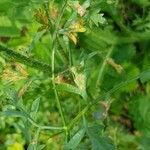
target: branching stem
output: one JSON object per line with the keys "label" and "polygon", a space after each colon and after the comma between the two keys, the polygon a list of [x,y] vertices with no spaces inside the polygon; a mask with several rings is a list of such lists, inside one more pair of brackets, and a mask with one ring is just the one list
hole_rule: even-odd
{"label": "branching stem", "polygon": [[[55,30],[52,36],[52,48],[51,61],[51,65],[52,79],[52,83],[54,91],[56,101],[57,105],[62,121],[64,127],[66,127],[66,125],[66,123],[62,108],[59,98],[55,83],[55,73],[54,75],[55,69],[55,56],[57,41],[57,36],[59,29],[60,23],[65,10],[67,4],[67,0],[65,0],[64,4],[61,11],[60,11],[61,13],[57,20],[56,19]],[[48,9],[45,9],[47,16],[49,16],[49,14]],[[67,127],[66,130],[66,137],[68,137],[68,132]],[[51,25],[49,20],[49,22],[49,29],[50,31],[50,27]],[[49,19],[50,21],[50,18]],[[51,31],[50,32],[51,34]]]}

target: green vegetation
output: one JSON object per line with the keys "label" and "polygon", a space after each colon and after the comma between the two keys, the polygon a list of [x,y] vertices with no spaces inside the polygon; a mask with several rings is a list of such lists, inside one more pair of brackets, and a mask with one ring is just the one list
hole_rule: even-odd
{"label": "green vegetation", "polygon": [[0,2],[0,150],[68,150],[150,150],[150,44],[150,0],[79,0],[2,0]]}

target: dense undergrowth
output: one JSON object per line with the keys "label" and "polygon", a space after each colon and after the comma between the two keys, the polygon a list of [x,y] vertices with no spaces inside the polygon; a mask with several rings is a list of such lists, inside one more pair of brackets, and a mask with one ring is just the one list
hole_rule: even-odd
{"label": "dense undergrowth", "polygon": [[66,0],[1,0],[0,3],[0,150],[39,150],[43,149],[48,150],[59,150],[63,149],[68,150],[72,149],[87,150],[150,150],[150,144],[150,59],[150,0],[82,0],[78,1]]}

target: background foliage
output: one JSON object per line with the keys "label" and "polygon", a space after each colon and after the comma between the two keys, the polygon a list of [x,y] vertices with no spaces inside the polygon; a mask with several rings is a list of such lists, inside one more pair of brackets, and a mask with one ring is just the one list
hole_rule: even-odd
{"label": "background foliage", "polygon": [[78,1],[68,0],[53,0],[49,1],[31,0],[1,0],[0,3],[0,149],[15,150],[20,150],[63,149],[68,150],[73,149],[88,150],[112,150],[116,149],[121,150],[150,150],[150,81],[150,4],[149,0],[82,0]]}

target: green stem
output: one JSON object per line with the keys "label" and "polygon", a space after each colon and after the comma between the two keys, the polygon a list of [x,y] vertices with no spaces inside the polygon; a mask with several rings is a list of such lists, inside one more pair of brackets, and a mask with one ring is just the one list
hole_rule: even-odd
{"label": "green stem", "polygon": [[54,72],[55,66],[54,64],[55,60],[55,45],[52,50],[52,59],[51,57],[52,61],[52,83],[53,87],[56,100],[57,105],[60,115],[62,119],[62,124],[63,122],[64,127],[66,127],[66,124],[62,109],[61,103],[60,102],[58,94],[56,87],[55,80],[55,76]]}
{"label": "green stem", "polygon": [[51,32],[50,28],[51,30],[53,28],[53,24],[50,17],[49,12],[49,1],[46,1],[43,6],[44,6],[44,7],[48,21],[49,28],[50,34]]}
{"label": "green stem", "polygon": [[105,93],[101,96],[92,102],[87,105],[87,106],[83,108],[79,114],[72,120],[68,126],[69,131],[79,119],[86,113],[87,113],[87,112],[89,109],[90,108],[94,105],[98,105],[96,104],[99,103],[100,100],[104,98],[108,95],[110,95],[114,93],[120,89],[135,81],[139,79],[145,74],[148,72],[150,72],[150,69],[146,71],[144,71],[138,75],[127,80],[120,83],[113,88],[107,92]]}
{"label": "green stem", "polygon": [[28,118],[29,122],[34,126],[43,130],[66,130],[66,128],[64,127],[58,127],[46,126],[40,125],[35,122],[30,118]]}
{"label": "green stem", "polygon": [[25,114],[29,122],[34,126],[41,129],[42,131],[42,129],[45,130],[66,130],[66,127],[58,127],[46,126],[40,125],[35,122],[25,110],[18,106],[16,106],[16,108]]}
{"label": "green stem", "polygon": [[107,60],[111,55],[113,50],[113,46],[111,46],[108,50],[108,51],[104,60],[99,71],[97,82],[96,84],[98,88],[100,86],[103,79],[105,69],[107,64]]}
{"label": "green stem", "polygon": [[[64,3],[64,4],[61,11],[60,11],[61,13],[57,20],[56,19],[55,30],[52,36],[52,50],[51,61],[51,65],[52,79],[52,83],[54,91],[56,101],[57,105],[62,121],[63,125],[66,129],[66,137],[68,137],[68,131],[66,126],[66,122],[64,116],[61,104],[59,98],[58,93],[56,88],[55,79],[55,73],[54,75],[55,69],[55,55],[57,40],[57,35],[59,30],[59,26],[63,15],[67,4],[67,0]],[[45,9],[46,13],[48,14],[47,16],[49,17],[49,13],[47,9]],[[50,25],[52,24],[49,24],[49,31],[50,29]]]}
{"label": "green stem", "polygon": [[34,138],[34,149],[39,149],[37,148],[38,144],[38,141],[40,134],[41,129],[39,128],[38,128]]}
{"label": "green stem", "polygon": [[70,130],[80,118],[81,117],[86,113],[90,106],[90,104],[89,104],[81,111],[80,111],[78,115],[72,120],[68,126],[68,130]]}
{"label": "green stem", "polygon": [[[69,53],[69,67],[71,68],[73,63],[72,63],[72,52],[70,48],[69,45],[67,46],[68,47],[68,53]],[[69,43],[68,43],[69,44]]]}
{"label": "green stem", "polygon": [[69,67],[71,68],[73,63],[72,60],[72,52],[70,48],[69,41],[68,37],[65,42],[68,53],[68,54]]}

